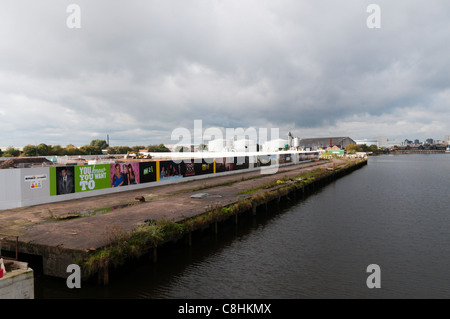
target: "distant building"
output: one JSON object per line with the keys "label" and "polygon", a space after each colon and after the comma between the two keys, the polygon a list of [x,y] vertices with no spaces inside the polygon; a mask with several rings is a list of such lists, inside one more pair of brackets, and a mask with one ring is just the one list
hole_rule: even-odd
{"label": "distant building", "polygon": [[444,139],[445,143],[450,144],[450,135],[444,137],[446,138]]}
{"label": "distant building", "polygon": [[401,146],[403,142],[396,140],[390,140],[386,137],[376,137],[375,140],[378,140],[379,145],[378,146],[378,147],[383,148],[392,148],[396,146]]}
{"label": "distant building", "polygon": [[275,140],[266,141],[263,145],[263,151],[277,151],[280,149],[284,149],[288,144],[288,149],[289,147],[289,140],[287,139],[273,139]]}
{"label": "distant building", "polygon": [[343,149],[348,145],[352,144],[356,144],[356,141],[352,139],[349,137],[324,137],[322,138],[309,138],[301,139],[299,142],[299,146],[304,149],[308,148],[312,150],[320,149],[324,149],[328,147],[337,146]]}
{"label": "distant building", "polygon": [[364,145],[364,144],[368,146],[375,145],[378,147],[379,147],[379,141],[375,139],[365,139],[361,140],[355,140],[356,144],[359,145]]}
{"label": "distant building", "polygon": [[413,142],[411,140],[405,139],[403,143],[402,144],[403,146],[407,146],[413,144]]}
{"label": "distant building", "polygon": [[215,139],[208,142],[208,151],[213,152],[230,152],[234,149],[234,145],[233,140],[229,139]]}

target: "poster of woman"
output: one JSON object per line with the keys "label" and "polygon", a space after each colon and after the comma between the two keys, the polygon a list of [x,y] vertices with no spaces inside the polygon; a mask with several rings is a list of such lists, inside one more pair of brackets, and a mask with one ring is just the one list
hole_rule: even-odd
{"label": "poster of woman", "polygon": [[136,184],[140,184],[139,173],[139,163],[116,163],[111,165],[111,187],[117,187]]}

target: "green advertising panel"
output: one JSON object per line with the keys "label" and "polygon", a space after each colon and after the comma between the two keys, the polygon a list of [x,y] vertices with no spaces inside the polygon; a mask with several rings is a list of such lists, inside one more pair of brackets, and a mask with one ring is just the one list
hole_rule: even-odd
{"label": "green advertising panel", "polygon": [[50,167],[49,170],[50,191],[50,196],[54,196],[57,195],[57,191],[56,176],[56,167]]}
{"label": "green advertising panel", "polygon": [[98,165],[88,165],[78,166],[74,167],[75,185],[75,193],[107,188],[110,188],[110,164],[100,164]]}

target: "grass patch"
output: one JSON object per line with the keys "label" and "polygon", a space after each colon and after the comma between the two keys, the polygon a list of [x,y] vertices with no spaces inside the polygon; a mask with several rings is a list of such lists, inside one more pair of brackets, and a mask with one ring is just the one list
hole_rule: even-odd
{"label": "grass patch", "polygon": [[237,193],[237,195],[252,194],[262,189],[270,189],[275,187],[287,183],[289,180],[295,183],[306,184],[314,180],[314,176],[321,175],[327,173],[326,169],[319,168],[298,175],[293,177],[284,176],[283,178],[271,181],[271,182],[255,187],[244,190]]}

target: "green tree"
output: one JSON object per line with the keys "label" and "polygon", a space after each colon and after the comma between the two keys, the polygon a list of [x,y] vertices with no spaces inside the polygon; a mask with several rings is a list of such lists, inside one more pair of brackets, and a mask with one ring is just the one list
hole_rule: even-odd
{"label": "green tree", "polygon": [[190,149],[188,147],[182,146],[178,146],[175,148],[175,152],[190,152]]}
{"label": "green tree", "polygon": [[105,140],[96,139],[91,141],[90,146],[94,147],[101,150],[105,149],[109,146]]}
{"label": "green tree", "polygon": [[131,151],[135,152],[139,152],[139,150],[144,149],[145,149],[145,146],[141,146],[137,145],[138,146],[133,146],[131,147]]}
{"label": "green tree", "polygon": [[51,155],[61,156],[66,155],[66,150],[59,145],[54,145],[56,146],[52,146],[51,151],[50,150]]}
{"label": "green tree", "polygon": [[83,155],[81,151],[75,146],[72,144],[70,144],[66,146],[65,151],[66,154],[64,155],[71,155],[69,156],[78,155]]}
{"label": "green tree", "polygon": [[8,157],[17,157],[19,156],[21,152],[17,149],[14,149],[16,148],[10,146],[10,147],[7,148],[4,153],[3,156]]}
{"label": "green tree", "polygon": [[378,148],[376,145],[371,145],[369,148],[371,152],[376,153],[377,153],[379,149]]}
{"label": "green tree", "polygon": [[36,155],[41,156],[46,156],[51,155],[50,153],[51,149],[51,145],[47,145],[43,143],[42,143],[37,146],[36,147]]}
{"label": "green tree", "polygon": [[360,152],[361,150],[361,148],[356,144],[351,144],[347,145],[345,149],[348,154],[355,154],[356,152]]}
{"label": "green tree", "polygon": [[110,154],[117,154],[116,151],[115,147],[113,147],[109,146],[108,148],[107,146],[107,153]]}
{"label": "green tree", "polygon": [[102,149],[92,145],[85,145],[81,147],[80,146],[80,151],[85,155],[97,155],[102,154]]}
{"label": "green tree", "polygon": [[363,145],[359,145],[359,149],[358,151],[366,152],[370,152],[370,150],[369,146],[365,145],[367,144],[361,144]]}
{"label": "green tree", "polygon": [[23,156],[36,156],[37,154],[37,147],[35,145],[27,144],[23,149]]}
{"label": "green tree", "polygon": [[108,154],[126,154],[130,151],[132,151],[132,149],[130,147],[126,146],[115,146],[111,147],[108,147],[107,150]]}
{"label": "green tree", "polygon": [[161,144],[157,145],[150,145],[146,148],[150,151],[148,152],[170,152],[170,151],[164,144]]}

